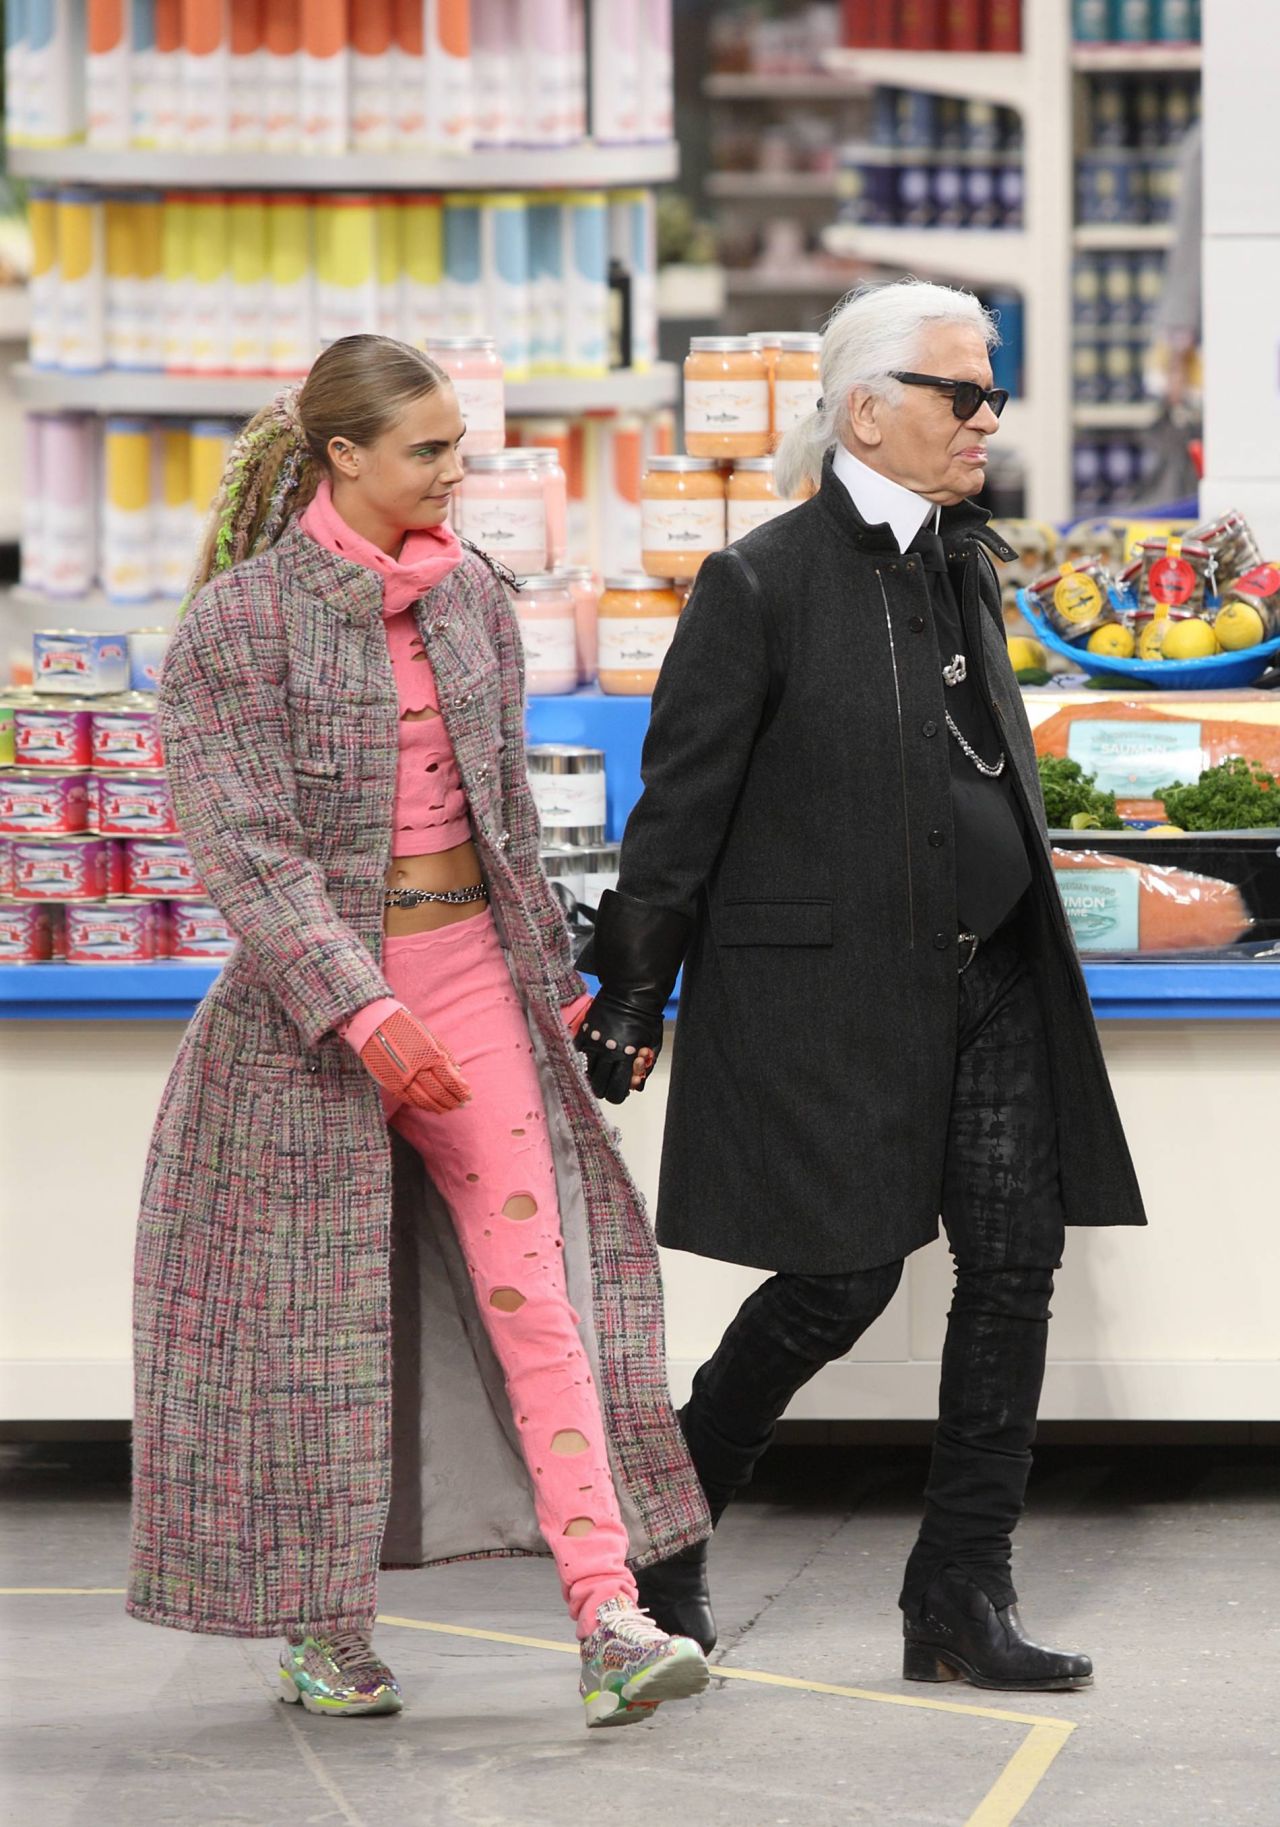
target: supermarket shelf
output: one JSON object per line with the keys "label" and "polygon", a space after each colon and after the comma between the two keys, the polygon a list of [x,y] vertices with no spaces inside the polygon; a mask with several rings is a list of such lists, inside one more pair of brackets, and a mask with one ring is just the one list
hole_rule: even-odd
{"label": "supermarket shelf", "polygon": [[[150,371],[106,370],[83,374],[33,368],[24,363],[13,370],[16,393],[24,404],[35,409],[182,415],[214,414],[234,416],[254,412],[286,381],[286,377],[171,374]],[[617,370],[601,378],[545,377],[506,383],[507,412],[512,415],[606,411],[645,412],[674,404],[677,396],[677,373],[673,364],[661,363],[646,371]]]}
{"label": "supermarket shelf", "polygon": [[1075,71],[1087,73],[1123,73],[1144,74],[1197,72],[1202,68],[1201,44],[1093,44],[1081,43],[1072,46],[1072,64]]}
{"label": "supermarket shelf", "polygon": [[1172,224],[1079,224],[1073,232],[1073,246],[1078,250],[1115,250],[1126,251],[1165,250],[1172,245],[1174,231]]}
{"label": "supermarket shelf", "polygon": [[723,311],[725,299],[725,271],[719,264],[698,265],[675,263],[660,268],[657,289],[657,312],[660,320],[718,319]]}
{"label": "supermarket shelf", "polygon": [[[218,965],[159,963],[134,965],[85,966],[60,964],[0,965],[0,1020],[189,1020],[218,974]],[[1100,1020],[1280,1020],[1280,962],[1085,962],[1084,971],[1095,1015]]]}
{"label": "supermarket shelf", "polygon": [[1021,54],[908,51],[903,50],[841,49],[827,52],[823,61],[830,72],[846,82],[890,86],[989,102],[1016,109],[1025,107],[1028,93],[1028,59]]}
{"label": "supermarket shelf", "polygon": [[137,149],[112,150],[81,145],[52,149],[10,148],[7,167],[11,175],[50,182],[119,186],[139,185],[172,188],[331,190],[472,190],[606,187],[668,183],[679,174],[676,142],[633,146],[602,146],[586,142],[566,148],[480,150],[462,155],[415,154],[267,155],[260,153],[197,154]]}
{"label": "supermarket shelf", "polygon": [[821,240],[828,254],[866,264],[879,264],[950,279],[1025,286],[1028,276],[1029,243],[1025,232],[902,228],[836,223],[823,230]]}
{"label": "supermarket shelf", "polygon": [[127,620],[130,626],[158,626],[174,622],[180,602],[175,598],[156,598],[126,603],[115,601],[98,588],[73,596],[55,596],[19,583],[0,587],[0,602],[11,602],[25,608],[36,609],[49,616],[52,622],[69,614],[96,618],[113,614],[123,623]]}
{"label": "supermarket shelf", "polygon": [[867,92],[867,84],[820,72],[789,75],[746,73],[712,73],[703,80],[703,93],[706,99],[724,101],[750,101],[839,102],[858,98]]}
{"label": "supermarket shelf", "polygon": [[1137,403],[1097,404],[1075,406],[1072,412],[1072,423],[1077,430],[1144,430],[1153,426],[1159,415],[1159,403],[1154,401],[1145,401]]}
{"label": "supermarket shelf", "polygon": [[849,188],[849,183],[838,173],[715,172],[707,176],[705,188],[708,195],[717,199],[751,201],[836,199]]}
{"label": "supermarket shelf", "polygon": [[725,288],[729,297],[769,297],[792,296],[838,299],[858,280],[858,270],[830,266],[801,264],[790,268],[766,269],[726,269]]}
{"label": "supermarket shelf", "polygon": [[30,332],[30,298],[26,285],[7,285],[0,288],[0,342],[24,341]]}

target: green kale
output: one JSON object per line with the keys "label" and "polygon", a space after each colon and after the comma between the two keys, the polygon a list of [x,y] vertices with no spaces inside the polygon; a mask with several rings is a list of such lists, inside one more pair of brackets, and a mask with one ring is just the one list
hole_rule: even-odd
{"label": "green kale", "polygon": [[1274,776],[1257,763],[1237,756],[1202,772],[1196,785],[1177,782],[1158,790],[1154,797],[1163,803],[1168,821],[1190,831],[1216,831],[1280,826],[1280,788]]}
{"label": "green kale", "polygon": [[1097,789],[1094,775],[1085,774],[1079,764],[1066,758],[1042,755],[1037,759],[1045,802],[1047,821],[1050,829],[1067,829],[1078,818],[1096,821],[1094,828],[1121,829],[1124,823],[1118,815],[1114,793]]}

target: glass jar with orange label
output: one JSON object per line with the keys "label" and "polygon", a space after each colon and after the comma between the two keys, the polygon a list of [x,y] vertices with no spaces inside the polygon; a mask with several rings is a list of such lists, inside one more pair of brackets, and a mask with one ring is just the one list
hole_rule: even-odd
{"label": "glass jar with orange label", "polygon": [[662,664],[675,633],[681,605],[679,596],[666,580],[637,573],[626,573],[607,577],[598,610],[598,679],[602,692],[612,695],[649,695],[653,690]]}
{"label": "glass jar with orange label", "polygon": [[777,493],[774,476],[774,458],[743,459],[735,464],[727,485],[727,537],[730,544],[761,525],[798,505],[797,501],[780,497]]}
{"label": "glass jar with orange label", "polygon": [[694,337],[684,364],[685,446],[690,455],[720,460],[767,455],[770,442],[770,388],[765,355],[745,337]]}
{"label": "glass jar with orange label", "polygon": [[775,438],[779,440],[815,408],[821,393],[820,366],[821,337],[814,333],[788,333],[781,337],[776,369],[773,422]]}
{"label": "glass jar with orange label", "polygon": [[678,455],[652,458],[641,483],[641,561],[646,573],[667,578],[693,578],[708,553],[724,546],[726,538],[726,483],[718,464],[707,458]]}

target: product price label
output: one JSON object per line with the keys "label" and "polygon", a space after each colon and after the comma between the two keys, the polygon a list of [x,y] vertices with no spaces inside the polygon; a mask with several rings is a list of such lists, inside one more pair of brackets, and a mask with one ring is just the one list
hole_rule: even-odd
{"label": "product price label", "polygon": [[1055,871],[1055,877],[1077,946],[1082,951],[1136,951],[1140,948],[1138,871],[1064,868]]}
{"label": "product price label", "polygon": [[790,430],[816,408],[820,394],[820,383],[817,378],[801,380],[777,380],[774,391],[774,420],[776,433],[782,434]]}
{"label": "product price label", "polygon": [[531,791],[543,826],[565,825],[600,826],[606,824],[606,778],[603,772],[584,774],[551,774],[533,772],[529,775]]}
{"label": "product price label", "polygon": [[719,549],[725,542],[726,520],[724,499],[702,500],[675,499],[671,500],[646,500],[642,503],[641,518],[642,525],[641,544],[645,551],[661,553],[702,553]]}
{"label": "product price label", "polygon": [[777,499],[758,501],[730,501],[728,509],[728,542],[732,543],[746,534],[792,508],[795,503]]}
{"label": "product price label", "polygon": [[697,434],[767,434],[769,427],[769,388],[766,380],[727,380],[705,381],[689,380],[684,388],[685,430]]}
{"label": "product price label", "polygon": [[1085,772],[1095,775],[1099,790],[1115,792],[1120,799],[1150,799],[1158,789],[1179,780],[1193,784],[1207,765],[1202,740],[1202,724],[1192,721],[1160,725],[1105,720],[1079,719],[1071,726],[1067,746],[1068,758],[1078,763]]}
{"label": "product price label", "polygon": [[598,625],[598,663],[600,670],[648,670],[660,667],[674,637],[678,621],[678,616],[658,616],[638,618],[618,618],[607,616],[601,618]]}

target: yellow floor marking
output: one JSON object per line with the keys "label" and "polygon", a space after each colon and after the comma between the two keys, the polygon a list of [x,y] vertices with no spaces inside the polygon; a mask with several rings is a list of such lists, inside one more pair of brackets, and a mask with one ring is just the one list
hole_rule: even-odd
{"label": "yellow floor marking", "polygon": [[[712,1664],[712,1673],[717,1677],[892,1706],[934,1711],[1029,1726],[1028,1732],[989,1791],[965,1822],[964,1827],[1010,1827],[1077,1726],[1070,1720],[914,1696],[900,1695]],[[577,1654],[577,1644],[492,1630],[378,1614],[378,1624],[572,1655]],[[0,1587],[0,1596],[124,1596],[125,1588]]]}

